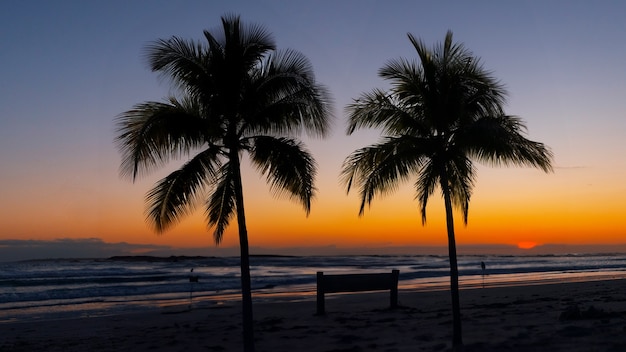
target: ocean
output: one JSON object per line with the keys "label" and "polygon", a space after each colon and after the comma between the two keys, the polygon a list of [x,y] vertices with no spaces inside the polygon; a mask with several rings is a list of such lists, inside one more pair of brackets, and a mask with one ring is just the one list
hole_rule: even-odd
{"label": "ocean", "polygon": [[[220,301],[240,299],[239,259],[235,257],[114,257],[106,259],[57,259],[0,263],[0,322],[71,318],[114,314],[167,306],[186,305],[209,305]],[[393,269],[400,270],[399,288],[415,290],[445,290],[449,288],[449,269],[447,256],[410,255],[386,256],[252,256],[251,261],[253,300],[276,299],[314,299],[316,272],[335,273],[358,273],[389,272]],[[464,289],[507,285],[592,280],[626,277],[626,254],[606,255],[485,256],[459,256],[460,287]],[[197,282],[192,282],[189,276],[197,276]],[[480,266],[485,262],[485,270]]]}

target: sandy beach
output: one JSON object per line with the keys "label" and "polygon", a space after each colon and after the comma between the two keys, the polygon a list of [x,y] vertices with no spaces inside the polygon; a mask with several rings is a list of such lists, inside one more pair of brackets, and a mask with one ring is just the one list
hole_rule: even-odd
{"label": "sandy beach", "polygon": [[[464,342],[468,351],[626,351],[626,279],[615,280],[467,289],[461,291]],[[388,292],[328,295],[326,305],[327,315],[317,317],[314,295],[300,297],[285,295],[274,298],[264,298],[254,302],[256,351],[446,351],[450,349],[451,317],[448,291],[421,292],[410,290],[399,290],[399,309],[390,310]],[[190,310],[183,306],[160,308],[143,313],[64,320],[0,324],[0,351],[242,351],[239,301],[220,302],[204,302]]]}

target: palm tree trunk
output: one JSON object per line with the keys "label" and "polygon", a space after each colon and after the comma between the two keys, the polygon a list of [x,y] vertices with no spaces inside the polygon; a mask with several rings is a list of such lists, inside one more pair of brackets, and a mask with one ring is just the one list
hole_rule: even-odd
{"label": "palm tree trunk", "polygon": [[459,278],[456,250],[452,205],[449,186],[445,172],[442,172],[441,179],[441,186],[443,191],[446,213],[446,219],[448,238],[448,246],[450,269],[450,283],[453,318],[453,351],[463,351],[461,314],[460,309],[459,284],[458,282]]}
{"label": "palm tree trunk", "polygon": [[248,236],[246,224],[243,197],[243,190],[238,152],[234,152],[230,157],[230,161],[232,164],[234,176],[235,197],[240,245],[240,261],[241,279],[242,301],[243,334],[244,352],[254,352],[255,348],[254,344],[253,321],[251,282],[249,258],[249,253]]}

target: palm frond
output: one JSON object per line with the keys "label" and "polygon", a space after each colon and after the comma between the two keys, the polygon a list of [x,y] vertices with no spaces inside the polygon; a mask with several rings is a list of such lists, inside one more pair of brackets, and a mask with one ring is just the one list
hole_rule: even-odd
{"label": "palm frond", "polygon": [[146,202],[148,206],[147,215],[148,222],[152,223],[157,232],[163,232],[179,220],[181,216],[186,215],[194,206],[199,192],[207,183],[211,183],[215,178],[216,168],[219,164],[218,155],[220,151],[216,148],[210,148],[197,155],[179,169],[173,172],[161,180],[157,184],[146,196]]}
{"label": "palm frond", "polygon": [[235,190],[233,176],[230,163],[225,163],[219,170],[219,176],[215,188],[207,201],[205,213],[209,227],[215,227],[213,234],[214,240],[216,244],[221,243],[225,229],[228,227],[230,220],[234,217],[236,208],[235,203]]}
{"label": "palm frond", "polygon": [[414,61],[411,61],[404,58],[396,58],[388,61],[378,72],[380,77],[394,82],[394,86],[401,82],[414,82],[421,79],[422,68]]}
{"label": "palm frond", "polygon": [[392,136],[406,135],[423,136],[430,134],[430,128],[424,121],[420,119],[420,115],[415,113],[415,108],[411,106],[407,106],[396,100],[391,96],[380,90],[375,90],[370,93],[366,93],[345,108],[349,114],[349,119],[347,133],[352,134],[355,130],[365,128],[382,128],[384,134]]}
{"label": "palm frond", "polygon": [[426,224],[427,217],[427,213],[426,211],[428,200],[433,193],[437,184],[439,183],[440,177],[439,169],[436,165],[435,160],[427,158],[418,172],[418,177],[414,185],[416,189],[416,198],[419,202],[422,225]]}
{"label": "palm frond", "polygon": [[329,129],[332,104],[330,95],[326,88],[315,81],[312,66],[306,57],[294,50],[281,50],[272,54],[256,68],[251,76],[250,86],[243,98],[244,102],[241,106],[245,109],[242,115],[246,123],[245,129],[251,134],[262,133],[283,134],[291,134],[304,132],[311,136],[325,137]]}
{"label": "palm frond", "polygon": [[418,39],[409,34],[409,38],[416,49],[420,61],[417,69],[409,68],[416,74],[392,75],[393,70],[409,70],[406,64],[404,68],[397,65],[388,67],[387,77],[394,82],[394,93],[404,101],[406,105],[415,106],[438,132],[445,133],[458,124],[468,123],[481,116],[492,115],[499,115],[503,113],[502,107],[507,93],[504,87],[493,76],[491,72],[484,69],[479,58],[476,57],[461,44],[452,42],[452,33],[448,31],[444,43],[435,46],[431,51]]}
{"label": "palm frond", "polygon": [[288,192],[291,198],[300,201],[308,215],[311,208],[311,201],[315,193],[315,189],[313,183],[316,173],[316,165],[314,160],[310,153],[303,148],[302,144],[287,138],[277,138],[266,136],[258,136],[253,138],[254,146],[251,151],[251,159],[259,171],[266,176],[272,190],[275,194],[280,195],[284,192]]}
{"label": "palm frond", "polygon": [[427,158],[418,173],[418,178],[415,183],[416,193],[416,198],[420,205],[420,210],[422,218],[422,224],[426,224],[426,209],[428,200],[438,186],[443,190],[441,173],[445,172],[445,178],[447,181],[447,187],[450,191],[451,199],[453,205],[461,210],[465,224],[467,224],[469,203],[474,185],[475,177],[475,169],[470,159],[466,158],[462,153],[452,155],[448,153],[445,157],[438,156]]}
{"label": "palm frond", "polygon": [[[433,88],[438,86],[438,76],[441,71],[441,68],[437,61],[437,53],[429,50],[423,42],[419,38],[415,38],[411,33],[407,33],[408,37],[415,49],[418,55],[419,62],[421,69],[420,71],[421,81],[429,87]],[[433,94],[434,89],[429,89]]]}
{"label": "palm frond", "polygon": [[448,161],[446,165],[446,174],[451,197],[452,205],[462,210],[464,225],[468,222],[469,203],[475,183],[475,169],[471,160],[462,153],[457,153],[448,158]]}
{"label": "palm frond", "polygon": [[411,137],[402,137],[394,138],[388,137],[381,143],[356,150],[343,162],[341,174],[341,181],[346,187],[348,193],[355,184],[359,189],[361,201],[359,215],[363,215],[366,205],[370,204],[376,194],[382,195],[396,190],[400,182],[406,180],[411,173],[417,172],[423,161],[428,145],[423,144],[424,141]]}
{"label": "palm frond", "polygon": [[466,145],[468,153],[480,161],[495,165],[511,165],[537,167],[546,172],[552,171],[552,164],[553,154],[543,143],[535,142],[524,137],[527,128],[519,117],[504,115],[502,116],[481,118],[471,125],[459,135],[459,144]]}
{"label": "palm frond", "polygon": [[187,40],[174,36],[169,39],[160,39],[152,43],[146,47],[144,55],[151,69],[156,72],[159,72],[161,77],[171,79],[172,83],[181,90],[193,95],[202,95],[211,80],[210,74],[207,70],[207,58],[205,54],[206,50],[202,43]]}
{"label": "palm frond", "polygon": [[[227,14],[221,17],[223,39],[222,43],[224,50],[224,57],[229,64],[233,64],[242,68],[249,68],[254,66],[268,51],[275,50],[275,42],[270,32],[263,26],[257,24],[247,23],[241,23],[240,16],[233,14]],[[209,32],[205,31],[205,36]]]}
{"label": "palm frond", "polygon": [[143,172],[149,172],[167,162],[203,145],[207,140],[206,132],[210,131],[207,121],[198,116],[198,109],[191,100],[179,101],[172,97],[169,103],[149,102],[137,105],[132,109],[121,114],[116,118],[117,132],[116,142],[122,155],[122,162],[120,168],[121,175],[135,179]]}

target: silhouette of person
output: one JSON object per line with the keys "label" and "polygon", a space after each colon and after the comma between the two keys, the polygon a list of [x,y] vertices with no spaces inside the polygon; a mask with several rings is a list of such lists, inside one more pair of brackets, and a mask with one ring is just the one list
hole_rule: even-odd
{"label": "silhouette of person", "polygon": [[482,286],[484,289],[485,285],[485,278],[486,270],[486,266],[484,262],[485,261],[481,261],[482,277]]}

